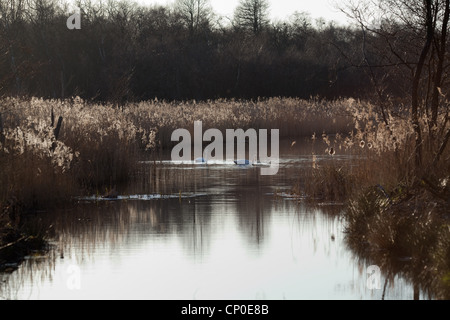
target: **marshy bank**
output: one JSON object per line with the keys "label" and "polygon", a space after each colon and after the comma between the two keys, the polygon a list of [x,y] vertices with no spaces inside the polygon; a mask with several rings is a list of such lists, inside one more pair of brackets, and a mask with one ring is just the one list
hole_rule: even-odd
{"label": "marshy bank", "polygon": [[449,202],[431,195],[423,189],[418,188],[414,190],[385,194],[376,187],[365,192],[351,202],[345,214],[347,225],[346,231],[348,244],[360,259],[364,259],[373,265],[379,266],[386,274],[387,279],[391,279],[396,275],[401,275],[413,283],[417,293],[414,298],[418,300],[418,291],[422,292],[427,296],[434,299],[450,299],[450,225]]}
{"label": "marshy bank", "polygon": [[[433,299],[450,299],[450,152],[448,146],[448,137],[444,134],[449,131],[448,115],[439,119],[439,125],[431,129],[427,124],[425,119],[421,120],[423,153],[419,167],[415,162],[416,144],[416,135],[406,113],[402,117],[389,115],[388,122],[381,120],[373,109],[361,108],[354,113],[354,131],[349,135],[313,137],[313,141],[319,140],[325,143],[327,153],[337,160],[324,163],[316,160],[311,168],[304,168],[300,175],[304,178],[294,189],[295,193],[303,195],[313,205],[319,202],[337,202],[343,205],[338,211],[345,220],[346,227],[345,231],[347,244],[355,254],[356,258],[370,265],[377,265],[385,275],[386,280],[382,287],[384,291],[397,275],[407,278],[414,284],[414,299],[419,298],[419,292]],[[344,152],[353,154],[351,161],[340,161],[338,156]],[[314,155],[324,151],[319,148],[312,151]]]}

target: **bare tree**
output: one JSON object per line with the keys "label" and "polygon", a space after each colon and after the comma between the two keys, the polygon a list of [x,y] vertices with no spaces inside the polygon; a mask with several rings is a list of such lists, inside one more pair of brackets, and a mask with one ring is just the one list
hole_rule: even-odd
{"label": "bare tree", "polygon": [[268,25],[269,21],[269,4],[267,0],[240,0],[239,6],[236,8],[235,15],[235,23],[240,27],[246,28],[252,30],[254,34],[258,34]]}
{"label": "bare tree", "polygon": [[437,33],[434,38],[436,49],[437,62],[436,65],[436,72],[433,81],[434,85],[433,89],[431,107],[431,126],[434,127],[437,125],[438,112],[441,93],[441,89],[443,82],[443,77],[445,70],[445,63],[446,59],[448,27],[449,23],[450,15],[450,0],[442,1],[442,6],[440,9],[442,16],[441,27],[440,33]]}
{"label": "bare tree", "polygon": [[210,23],[213,13],[212,8],[210,4],[210,0],[177,0],[175,4],[176,10],[181,16],[188,29],[191,36],[196,34],[204,27],[208,27]]}
{"label": "bare tree", "polygon": [[[448,49],[447,42],[450,13],[450,0],[414,0],[356,1],[348,0],[342,10],[355,21],[362,32],[363,37],[362,42],[363,64],[359,64],[369,70],[381,100],[384,93],[380,88],[380,78],[388,73],[396,74],[396,78],[409,83],[410,120],[415,132],[415,152],[414,156],[417,173],[428,168],[423,161],[423,151],[426,131],[422,119],[428,120],[429,134],[428,144],[430,148],[428,152],[435,152],[435,159],[439,158],[442,153],[442,146],[447,145],[449,135],[445,132],[448,120],[443,122],[439,131],[438,124],[438,113],[449,113],[448,105],[441,97],[445,97],[445,89],[450,89],[449,84],[445,82],[444,74],[448,71]],[[374,62],[368,58],[368,48],[371,44],[377,53],[378,60]],[[370,36],[378,42],[369,44]],[[434,136],[433,132],[440,132],[440,136]]]}

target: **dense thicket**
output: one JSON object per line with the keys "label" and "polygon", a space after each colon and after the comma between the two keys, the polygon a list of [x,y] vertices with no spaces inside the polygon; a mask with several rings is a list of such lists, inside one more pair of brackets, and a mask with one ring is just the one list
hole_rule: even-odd
{"label": "dense thicket", "polygon": [[[178,99],[249,98],[279,96],[292,96],[304,98],[318,95],[329,98],[341,96],[360,96],[370,94],[374,90],[364,68],[354,68],[349,60],[362,55],[362,34],[359,30],[313,21],[307,14],[296,13],[284,22],[268,22],[265,12],[259,12],[256,20],[252,22],[248,12],[250,1],[243,1],[233,20],[216,16],[206,0],[178,0],[174,6],[162,6],[144,7],[128,1],[114,1],[104,2],[80,1],[76,4],[81,10],[81,29],[68,30],[65,23],[74,9],[53,0],[2,0],[0,6],[0,95],[38,96],[48,98],[63,98],[77,95],[89,99],[116,101],[154,99]],[[259,9],[268,10],[263,0]]]}

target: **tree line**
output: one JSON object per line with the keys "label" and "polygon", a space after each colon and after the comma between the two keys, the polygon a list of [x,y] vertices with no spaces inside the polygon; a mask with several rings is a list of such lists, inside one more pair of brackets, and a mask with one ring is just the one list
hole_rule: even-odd
{"label": "tree line", "polygon": [[178,0],[171,6],[142,6],[128,0],[110,1],[78,0],[75,4],[81,15],[81,30],[69,30],[66,26],[67,20],[75,8],[55,0],[1,0],[0,5],[0,95],[38,96],[48,98],[62,98],[78,96],[88,99],[115,101],[128,101],[158,98],[171,100],[192,99],[204,100],[218,98],[251,98],[277,96],[291,96],[307,98],[313,96],[333,97],[371,94],[370,80],[364,71],[354,67],[344,58],[361,51],[361,31],[320,20],[315,21],[306,13],[295,12],[285,21],[271,22],[268,17],[270,9],[266,0],[242,0],[236,10],[234,17],[228,19],[215,14],[208,0]]}
{"label": "tree line", "polygon": [[[233,17],[221,17],[214,12],[209,0],[176,0],[173,5],[159,6],[143,6],[129,0],[74,0],[73,5],[56,0],[1,0],[0,5],[0,95],[37,96],[47,98],[65,98],[75,96],[94,100],[122,102],[159,98],[170,100],[232,98],[250,99],[278,96],[308,98],[313,95],[328,98],[349,97],[376,99],[382,109],[396,101],[411,102],[411,88],[415,86],[414,104],[421,103],[421,99],[429,101],[435,119],[440,98],[438,89],[444,91],[446,83],[447,33],[446,1],[438,0],[428,1],[430,9],[421,1],[388,0],[376,6],[370,1],[347,1],[342,9],[354,23],[345,27],[319,19],[314,21],[306,12],[295,12],[283,21],[269,21],[269,0],[240,0]],[[69,30],[66,25],[68,18],[76,8],[80,9],[81,29]],[[427,52],[422,51],[424,42],[429,43]],[[424,93],[435,81],[438,85]]]}

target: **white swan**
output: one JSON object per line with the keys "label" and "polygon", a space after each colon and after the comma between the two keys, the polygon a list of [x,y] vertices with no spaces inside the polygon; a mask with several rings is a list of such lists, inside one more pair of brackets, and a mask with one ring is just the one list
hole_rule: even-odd
{"label": "white swan", "polygon": [[256,162],[255,160],[252,164],[253,166],[258,167],[269,167],[271,164],[271,162],[266,163],[260,162],[258,159]]}
{"label": "white swan", "polygon": [[198,164],[206,164],[207,162],[208,161],[204,158],[197,158],[196,160],[195,158],[195,163]]}
{"label": "white swan", "polygon": [[244,159],[242,160],[236,160],[233,162],[237,165],[242,166],[246,166],[251,164],[252,163],[248,160]]}

